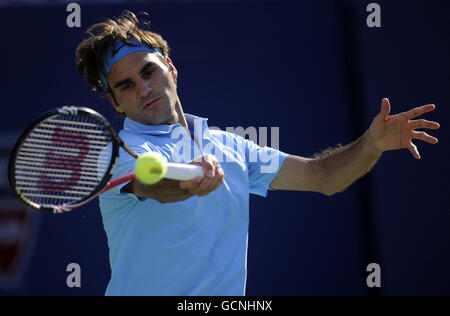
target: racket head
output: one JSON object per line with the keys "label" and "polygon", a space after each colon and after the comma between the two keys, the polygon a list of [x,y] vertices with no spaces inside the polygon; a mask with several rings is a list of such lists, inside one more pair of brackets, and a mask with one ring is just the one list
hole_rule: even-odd
{"label": "racket head", "polygon": [[9,185],[15,196],[25,204],[39,211],[54,213],[60,213],[70,211],[82,205],[98,194],[109,182],[118,160],[120,139],[111,125],[101,114],[87,107],[65,106],[46,113],[32,123],[21,135],[15,145],[9,161],[8,170]]}

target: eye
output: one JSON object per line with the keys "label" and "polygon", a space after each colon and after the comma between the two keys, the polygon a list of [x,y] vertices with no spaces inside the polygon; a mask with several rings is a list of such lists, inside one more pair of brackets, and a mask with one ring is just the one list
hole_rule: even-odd
{"label": "eye", "polygon": [[151,70],[147,70],[144,74],[143,77],[146,79],[150,78],[153,73],[154,73],[154,69],[149,69]]}
{"label": "eye", "polygon": [[130,84],[126,83],[128,84],[124,84],[121,88],[121,91],[123,91],[127,90],[130,86]]}

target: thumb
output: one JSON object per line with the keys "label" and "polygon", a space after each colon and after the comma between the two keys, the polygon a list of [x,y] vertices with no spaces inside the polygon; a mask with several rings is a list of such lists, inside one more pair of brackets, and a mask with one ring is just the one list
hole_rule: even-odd
{"label": "thumb", "polygon": [[390,114],[391,108],[389,99],[385,98],[383,98],[380,112],[380,116],[385,120],[388,116]]}
{"label": "thumb", "polygon": [[209,155],[204,155],[203,157],[203,161],[202,165],[203,169],[205,175],[210,178],[214,178],[215,177],[214,166],[214,162],[211,156]]}

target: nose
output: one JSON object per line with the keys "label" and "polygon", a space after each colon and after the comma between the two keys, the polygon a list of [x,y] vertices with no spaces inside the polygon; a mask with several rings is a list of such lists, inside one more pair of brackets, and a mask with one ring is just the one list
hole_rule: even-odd
{"label": "nose", "polygon": [[139,95],[141,99],[143,99],[147,97],[151,94],[153,90],[150,84],[150,81],[148,80],[140,80],[139,85]]}

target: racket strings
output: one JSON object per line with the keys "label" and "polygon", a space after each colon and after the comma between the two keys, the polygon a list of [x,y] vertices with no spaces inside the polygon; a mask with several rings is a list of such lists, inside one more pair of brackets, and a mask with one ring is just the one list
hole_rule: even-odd
{"label": "racket strings", "polygon": [[79,115],[59,114],[43,120],[31,131],[26,139],[22,144],[17,155],[15,172],[16,186],[23,196],[29,200],[40,205],[47,206],[70,204],[76,204],[94,192],[104,177],[111,162],[111,137],[108,130],[97,118],[87,115]]}

